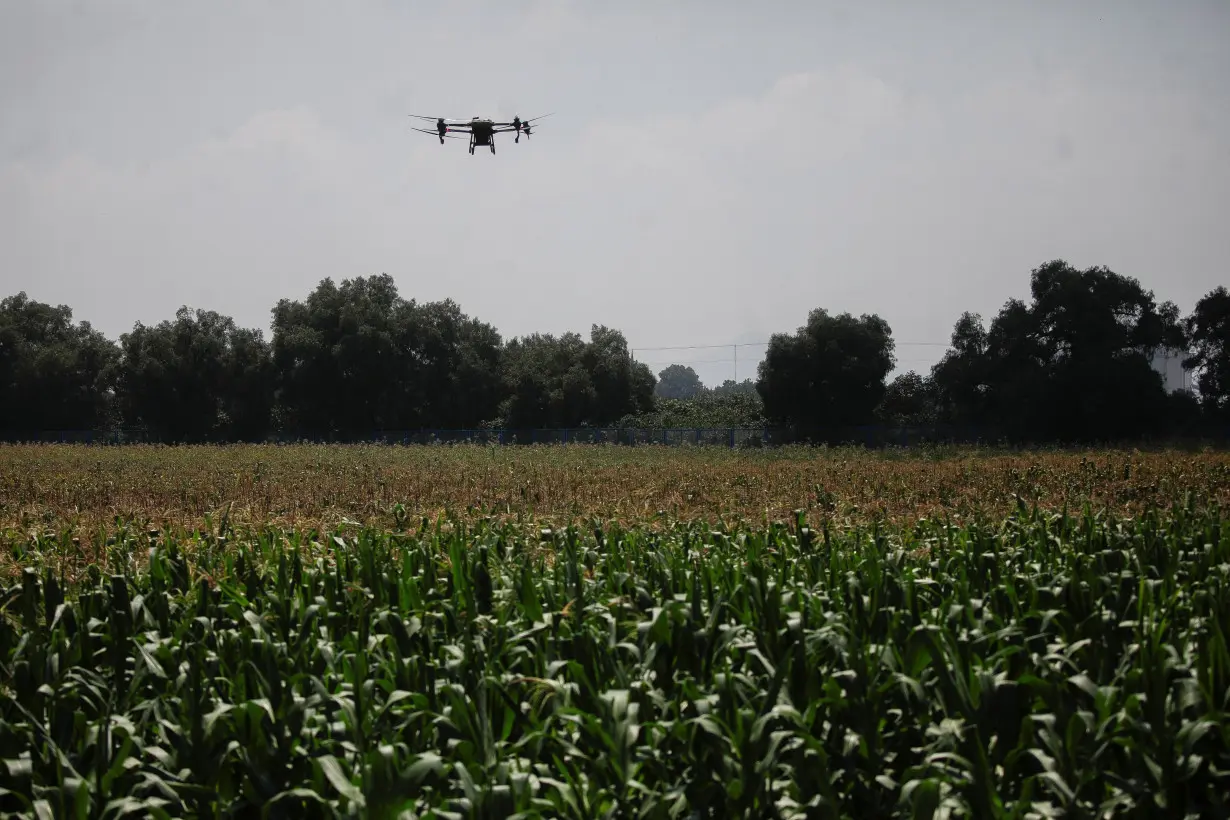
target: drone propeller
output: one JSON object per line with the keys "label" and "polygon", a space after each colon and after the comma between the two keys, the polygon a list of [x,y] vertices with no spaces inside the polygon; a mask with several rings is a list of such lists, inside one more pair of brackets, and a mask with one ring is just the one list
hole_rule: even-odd
{"label": "drone propeller", "polygon": [[[536,117],[525,119],[520,119],[518,115],[514,115],[514,120],[520,122],[523,126],[552,115],[550,113]],[[511,120],[510,122],[501,124],[512,124]]]}

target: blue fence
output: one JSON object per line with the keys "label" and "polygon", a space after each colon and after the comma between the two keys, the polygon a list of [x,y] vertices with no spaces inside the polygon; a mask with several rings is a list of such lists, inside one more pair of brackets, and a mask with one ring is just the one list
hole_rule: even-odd
{"label": "blue fence", "polygon": [[[379,431],[366,435],[334,435],[275,433],[262,440],[267,443],[283,444],[300,443],[374,443],[396,445],[461,444],[516,445],[548,444],[701,445],[733,447],[766,444],[774,440],[774,431],[755,428],[694,428],[662,429],[638,428],[581,428],[548,429],[482,429]],[[0,434],[0,441],[8,443],[49,443],[115,445],[162,442],[161,437],[141,430],[82,431],[80,430]]]}
{"label": "blue fence", "polygon": [[[305,443],[378,443],[391,445],[472,444],[501,445],[585,444],[747,447],[772,446],[807,440],[818,443],[874,446],[907,446],[924,443],[957,443],[994,442],[997,437],[977,429],[945,426],[905,427],[869,425],[802,432],[784,428],[716,427],[704,428],[642,428],[592,427],[545,429],[488,429],[379,431],[361,435],[301,435],[286,432],[272,434],[261,441],[276,444]],[[11,442],[113,445],[162,442],[161,438],[142,430],[112,430],[108,431],[47,431],[0,434],[0,441]]]}
{"label": "blue fence", "polygon": [[769,443],[774,440],[774,431],[754,428],[584,428],[475,430],[439,430],[392,432],[381,432],[369,440],[392,444],[474,443],[510,445],[554,444],[683,445],[701,445],[733,447]]}

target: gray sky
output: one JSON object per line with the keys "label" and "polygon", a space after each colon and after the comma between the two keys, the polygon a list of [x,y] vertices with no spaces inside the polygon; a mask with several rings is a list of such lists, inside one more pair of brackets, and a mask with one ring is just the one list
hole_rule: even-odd
{"label": "gray sky", "polygon": [[[759,342],[803,323],[810,308],[882,314],[898,339],[899,369],[927,369],[944,350],[902,342],[945,342],[962,309],[993,315],[1007,298],[1027,296],[1029,270],[1054,257],[1129,274],[1185,311],[1230,274],[1230,3],[1220,0],[841,2],[460,2],[189,0],[14,0],[0,4],[0,292],[64,304],[111,336],[173,316],[180,305],[214,309],[266,330],[277,298],[304,298],[320,280],[388,272],[408,299],[452,299],[505,335],[588,330],[592,322],[618,327],[656,372],[671,360],[692,364],[709,384],[734,376],[731,349],[655,351],[651,347]],[[496,156],[412,131],[408,114],[512,117],[555,112],[529,142],[498,141]],[[739,378],[752,377],[763,346],[739,348]]]}

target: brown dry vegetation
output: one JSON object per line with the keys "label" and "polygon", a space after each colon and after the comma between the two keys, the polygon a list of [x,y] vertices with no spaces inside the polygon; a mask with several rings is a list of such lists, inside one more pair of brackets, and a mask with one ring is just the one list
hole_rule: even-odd
{"label": "brown dry vegetation", "polygon": [[595,517],[648,524],[658,512],[671,518],[778,520],[803,507],[814,521],[825,516],[841,521],[902,520],[946,514],[955,521],[1007,512],[1021,499],[1044,506],[1079,508],[1084,502],[1127,515],[1149,504],[1168,505],[1190,491],[1204,501],[1230,502],[1230,454],[1115,450],[1017,453],[969,449],[870,452],[857,449],[790,448],[758,451],[694,448],[592,446],[490,447],[411,447],[311,445],[202,447],[23,445],[0,447],[0,526],[12,537],[37,531],[73,532],[85,538],[114,527],[117,518],[154,528],[194,527],[227,511],[232,524],[331,527],[345,519],[379,526],[393,523],[392,508],[400,502],[410,517],[475,513],[556,522]]}

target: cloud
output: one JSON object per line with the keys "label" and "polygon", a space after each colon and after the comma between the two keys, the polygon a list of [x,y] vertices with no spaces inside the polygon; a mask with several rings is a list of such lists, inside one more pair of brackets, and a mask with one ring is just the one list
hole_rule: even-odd
{"label": "cloud", "polygon": [[896,128],[912,111],[903,93],[882,80],[848,65],[829,71],[800,72],[782,77],[762,94],[726,100],[707,110],[675,114],[646,121],[607,120],[595,122],[585,130],[590,149],[610,159],[619,173],[638,168],[667,173],[679,167],[694,168],[718,160],[729,161],[756,151],[756,162],[775,170],[812,168],[838,161],[861,149],[878,130]]}
{"label": "cloud", "polygon": [[[707,110],[633,122],[613,120],[586,126],[572,142],[550,127],[518,147],[503,139],[498,157],[467,156],[462,141],[441,146],[408,130],[398,157],[343,135],[308,107],[260,112],[225,135],[133,166],[111,165],[81,153],[53,163],[11,164],[4,171],[5,202],[16,202],[25,226],[12,244],[41,275],[38,288],[61,297],[90,294],[78,310],[101,311],[93,320],[115,331],[171,313],[182,300],[231,312],[242,322],[264,326],[276,298],[303,296],[324,275],[336,278],[386,271],[397,275],[407,296],[459,298],[466,308],[512,332],[585,327],[603,321],[642,335],[705,334],[703,314],[693,314],[681,328],[678,303],[712,288],[730,291],[750,272],[722,258],[732,251],[750,266],[761,251],[746,226],[785,207],[773,202],[772,181],[846,159],[880,129],[893,127],[905,112],[902,96],[877,78],[844,69],[786,76],[759,96],[730,100]],[[744,330],[739,316],[769,323],[769,311],[718,303],[735,333]],[[114,285],[119,277],[141,293],[143,310],[135,311]],[[597,303],[585,303],[590,293],[606,293]]]}
{"label": "cloud", "polygon": [[[264,300],[272,295],[271,280],[286,288],[305,259],[316,258],[322,269],[345,267],[346,247],[365,238],[344,223],[361,195],[350,183],[365,170],[363,159],[307,109],[262,112],[225,137],[134,167],[114,167],[80,154],[52,164],[9,165],[0,177],[20,227],[12,241],[39,276],[18,273],[23,287],[66,301],[111,331],[159,318],[124,306],[139,292],[140,302],[170,316],[181,301],[241,314],[245,321],[264,326],[272,301],[255,311],[243,296],[254,291]],[[118,329],[114,316],[124,318]]]}
{"label": "cloud", "polygon": [[517,43],[520,48],[540,47],[592,32],[600,21],[583,13],[575,0],[532,0],[527,11],[522,15],[511,33],[511,41]]}
{"label": "cloud", "polygon": [[[582,119],[563,109],[528,142],[500,141],[496,158],[410,131],[405,118],[362,129],[311,105],[260,110],[219,134],[127,165],[82,151],[54,161],[29,159],[0,166],[0,272],[6,292],[26,288],[34,298],[65,302],[110,334],[167,317],[182,303],[221,310],[246,325],[265,327],[277,298],[303,298],[320,279],[390,272],[406,297],[454,299],[508,336],[534,331],[587,330],[592,322],[623,328],[634,347],[752,341],[800,325],[812,307],[882,313],[900,339],[945,340],[961,309],[991,311],[1026,288],[1028,268],[1059,255],[1080,265],[1107,263],[1133,275],[1186,267],[1208,271],[1227,254],[1215,218],[1228,204],[1225,116],[1179,94],[1098,86],[1083,76],[1056,72],[1045,86],[1025,75],[1001,74],[961,89],[910,91],[906,80],[850,62],[784,74],[753,93],[701,105],[683,97],[675,111]],[[566,3],[542,3],[527,16],[542,35],[564,42],[593,21]],[[708,382],[731,376],[732,366],[716,363],[698,370]],[[755,368],[740,349],[740,376]],[[1190,298],[1158,286],[1161,298]]]}

